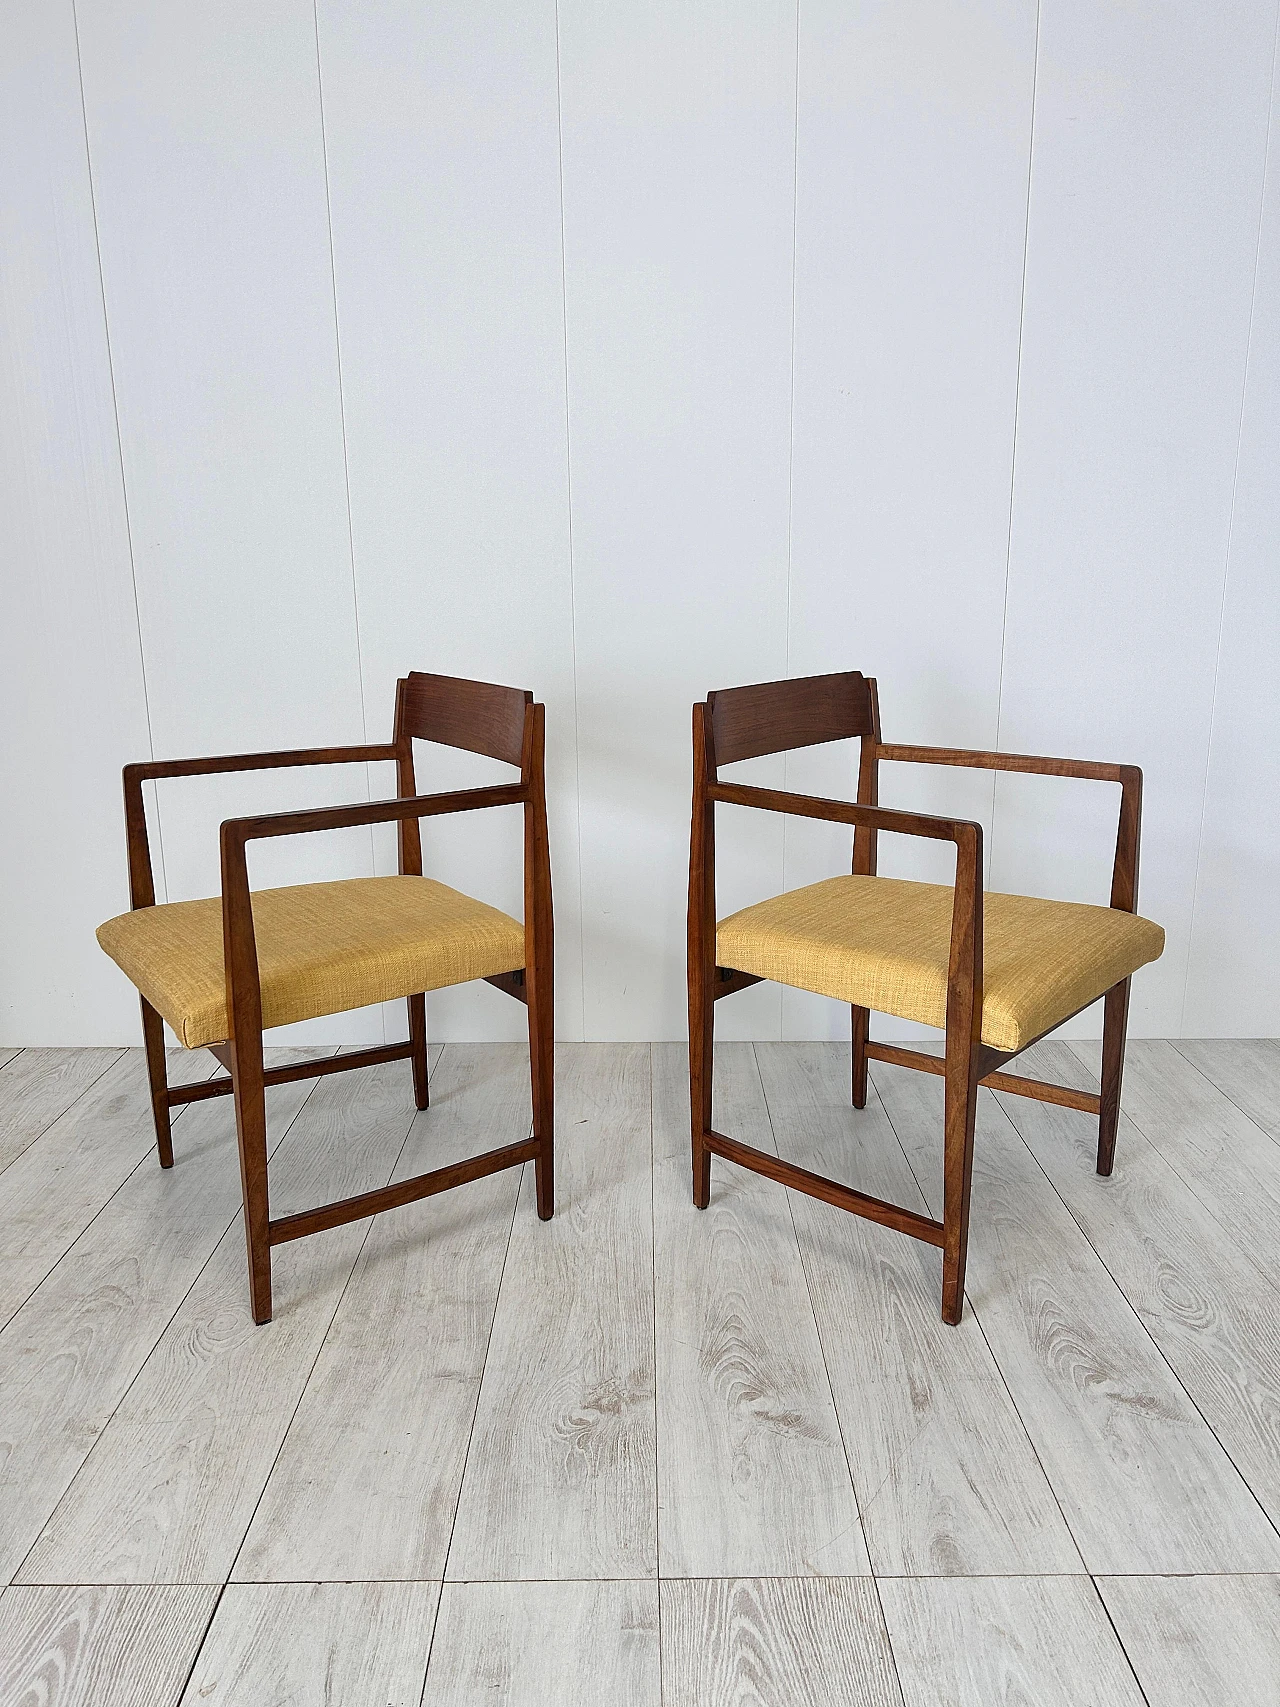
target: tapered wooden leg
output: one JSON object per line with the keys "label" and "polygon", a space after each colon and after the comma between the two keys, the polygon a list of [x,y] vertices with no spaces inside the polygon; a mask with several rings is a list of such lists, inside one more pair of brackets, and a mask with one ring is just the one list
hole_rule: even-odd
{"label": "tapered wooden leg", "polygon": [[865,1108],[867,1100],[867,1088],[868,1068],[866,1049],[869,1031],[869,1009],[855,1005],[851,1007],[852,1023],[852,1106],[859,1109]]}
{"label": "tapered wooden leg", "polygon": [[1116,1140],[1127,1029],[1130,982],[1127,978],[1107,992],[1104,1003],[1103,1041],[1097,1174],[1106,1177],[1112,1173]]}
{"label": "tapered wooden leg", "polygon": [[232,1044],[232,1073],[248,1261],[251,1310],[254,1322],[262,1325],[272,1319],[271,1272],[265,1100],[261,1043],[259,1036],[257,1050],[238,1050]]}
{"label": "tapered wooden leg", "polygon": [[978,1079],[978,1052],[976,1047],[956,1049],[948,1048],[945,1083],[944,1228],[942,1317],[947,1324],[956,1325],[962,1318],[967,1248]]}
{"label": "tapered wooden leg", "polygon": [[711,1152],[705,1147],[704,1136],[712,1126],[713,1053],[714,1002],[704,980],[694,977],[690,983],[689,1054],[693,1200],[697,1208],[704,1209],[709,1205],[711,1165]]}
{"label": "tapered wooden leg", "polygon": [[425,998],[423,994],[410,995],[407,1001],[410,1041],[413,1047],[412,1061],[413,1083],[416,1107],[421,1110],[429,1108],[429,1094]]}
{"label": "tapered wooden leg", "polygon": [[535,1163],[537,1211],[540,1219],[549,1220],[554,1214],[554,1035],[553,990],[549,968],[526,971],[526,977],[534,1135],[540,1147]]}
{"label": "tapered wooden leg", "polygon": [[153,1115],[159,1160],[161,1168],[172,1168],[174,1161],[171,1137],[170,1112],[167,1094],[166,1054],[161,1015],[144,999],[140,999]]}

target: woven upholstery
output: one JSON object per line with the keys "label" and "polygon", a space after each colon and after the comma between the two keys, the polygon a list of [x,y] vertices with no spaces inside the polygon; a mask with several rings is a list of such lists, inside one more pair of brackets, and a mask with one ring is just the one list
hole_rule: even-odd
{"label": "woven upholstery", "polygon": [[[720,965],[940,1028],[945,1026],[948,959],[954,896],[950,887],[875,877],[849,876],[827,880],[776,897],[732,915],[718,926],[717,959]],[[1109,908],[990,893],[984,899],[982,1042],[1002,1052],[1016,1052],[1163,952],[1164,930],[1147,919]]]}
{"label": "woven upholstery", "polygon": [[[253,893],[253,910],[265,1029],[522,968],[525,961],[524,928],[504,913],[434,880],[416,876],[391,876],[264,890]],[[96,933],[101,946],[168,1022],[187,1048],[227,1040],[231,1032],[225,988],[221,899],[211,898],[139,909],[105,922]]]}

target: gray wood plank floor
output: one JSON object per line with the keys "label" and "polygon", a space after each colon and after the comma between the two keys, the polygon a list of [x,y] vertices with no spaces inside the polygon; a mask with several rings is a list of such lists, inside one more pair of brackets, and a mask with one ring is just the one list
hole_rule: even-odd
{"label": "gray wood plank floor", "polygon": [[[58,1707],[332,1704],[677,1707],[936,1707],[987,1702],[1280,1707],[1280,1047],[1254,1040],[1132,1044],[1115,1177],[1097,1180],[1085,1115],[986,1093],[979,1122],[967,1317],[957,1331],[938,1321],[938,1253],[717,1160],[708,1212],[690,1205],[683,1048],[667,1044],[570,1045],[559,1048],[557,1217],[538,1223],[528,1168],[277,1250],[275,1322],[255,1330],[248,1319],[232,1108],[220,1099],[183,1109],[171,1175],[156,1167],[139,1050],[0,1050],[0,1586],[0,1702]],[[433,1108],[418,1114],[404,1062],[272,1090],[273,1207],[298,1208],[516,1139],[529,1130],[527,1056],[517,1045],[432,1048]],[[867,1110],[849,1108],[847,1047],[728,1044],[717,1053],[717,1126],[905,1206],[938,1208],[942,1102],[938,1081],[879,1066]],[[1094,1082],[1096,1047],[1057,1043],[1028,1055],[1025,1071],[1080,1086]],[[174,1059],[175,1077],[214,1071],[200,1051]]]}

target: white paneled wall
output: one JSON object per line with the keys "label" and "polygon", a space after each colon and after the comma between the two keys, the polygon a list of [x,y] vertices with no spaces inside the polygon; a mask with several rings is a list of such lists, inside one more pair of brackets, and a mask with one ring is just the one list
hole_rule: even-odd
{"label": "white paneled wall", "polygon": [[[138,1035],[133,993],[93,943],[92,926],[127,903],[118,771],[126,758],[377,738],[388,732],[395,677],[413,666],[531,686],[547,704],[562,1037],[680,1037],[690,704],[712,686],[854,666],[879,676],[886,737],[1126,759],[1147,770],[1142,908],[1169,928],[1166,957],[1135,984],[1134,1029],[1162,1035],[1280,1031],[1280,197],[1273,103],[1277,0],[844,0],[492,0],[261,0],[0,0],[0,536],[5,795],[0,1042],[127,1042]],[[1113,802],[1107,789],[891,768],[885,800],[972,815],[985,824],[992,886],[1104,900]],[[165,784],[153,812],[160,880],[171,898],[217,889],[216,822],[233,812],[392,792],[389,769],[352,769]],[[723,907],[847,868],[848,846],[827,830],[723,814]],[[435,873],[518,911],[519,827],[497,816],[427,830]],[[390,869],[391,844],[362,832],[268,844],[255,863],[259,883]],[[836,1006],[764,986],[721,1008],[722,1035],[844,1035]],[[516,1035],[520,1013],[484,987],[432,997],[430,1025],[439,1038]],[[755,773],[801,789],[849,790],[849,754],[829,748],[756,763]],[[296,1034],[352,1041],[396,1034],[396,1008],[318,1022]],[[479,779],[484,761],[425,749],[423,788]],[[941,876],[938,851],[885,842],[883,869]]]}

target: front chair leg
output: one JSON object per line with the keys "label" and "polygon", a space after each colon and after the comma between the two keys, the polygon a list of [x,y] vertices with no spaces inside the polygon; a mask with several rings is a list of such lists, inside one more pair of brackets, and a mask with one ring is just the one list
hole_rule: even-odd
{"label": "front chair leg", "polygon": [[554,1212],[554,1031],[553,996],[550,974],[535,967],[525,973],[528,1016],[533,1129],[540,1148],[534,1162],[537,1209],[539,1219],[550,1220]]}
{"label": "front chair leg", "polygon": [[978,1082],[978,1050],[974,1047],[948,1051],[945,1081],[944,1145],[944,1229],[942,1318],[948,1325],[957,1325],[962,1320]]}
{"label": "front chair leg", "polygon": [[272,1319],[272,1303],[265,1101],[261,1044],[254,1059],[243,1060],[232,1045],[232,1074],[248,1262],[251,1311],[254,1322],[261,1325]]}
{"label": "front chair leg", "polygon": [[1103,1043],[1100,1100],[1099,1139],[1097,1157],[1097,1174],[1106,1177],[1112,1173],[1116,1141],[1127,1030],[1130,981],[1126,979],[1112,987],[1106,994],[1104,1004]]}
{"label": "front chair leg", "polygon": [[869,1009],[855,1005],[851,1007],[852,1025],[852,1107],[859,1109],[865,1108],[868,1094],[868,1068],[867,1045],[869,1037]]}
{"label": "front chair leg", "polygon": [[422,993],[408,996],[407,1003],[414,1093],[416,1107],[423,1111],[429,1107],[429,1085],[425,1004],[425,997]]}
{"label": "front chair leg", "polygon": [[159,1161],[162,1168],[172,1168],[174,1163],[168,1097],[166,1053],[163,1032],[163,1022],[159,1013],[143,998],[141,1004],[145,1049]]}
{"label": "front chair leg", "polygon": [[694,978],[690,988],[689,1057],[693,1202],[698,1209],[708,1207],[710,1194],[711,1154],[705,1143],[705,1134],[711,1130],[712,1116],[714,1003],[705,981]]}

